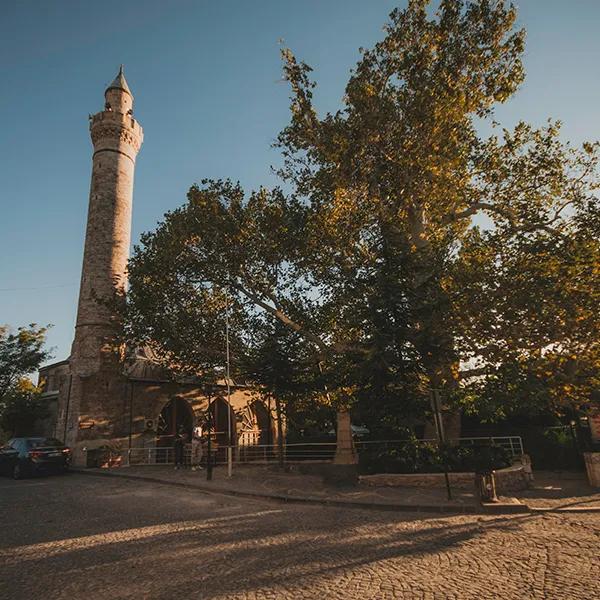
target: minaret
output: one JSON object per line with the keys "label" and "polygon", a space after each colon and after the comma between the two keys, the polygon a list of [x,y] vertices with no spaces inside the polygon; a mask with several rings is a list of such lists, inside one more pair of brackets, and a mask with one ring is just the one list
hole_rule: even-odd
{"label": "minaret", "polygon": [[69,401],[63,412],[67,442],[73,445],[77,440],[118,436],[122,409],[124,381],[110,341],[114,326],[113,312],[105,303],[115,298],[116,293],[123,291],[126,284],[126,270],[130,244],[134,174],[136,157],[143,140],[142,128],[133,116],[133,96],[128,86],[121,66],[118,74],[106,90],[104,110],[90,117],[90,132],[93,145],[92,172],[83,262],[75,334],[70,361],[72,381]]}

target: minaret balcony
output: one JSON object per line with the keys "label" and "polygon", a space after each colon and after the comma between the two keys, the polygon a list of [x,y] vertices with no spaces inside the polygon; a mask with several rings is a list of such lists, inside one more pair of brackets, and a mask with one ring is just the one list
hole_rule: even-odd
{"label": "minaret balcony", "polygon": [[142,128],[132,115],[125,114],[115,111],[103,111],[90,116],[90,130],[97,124],[101,123],[115,125],[119,125],[123,127],[133,129],[138,135],[142,135]]}
{"label": "minaret balcony", "polygon": [[143,141],[143,129],[135,119],[131,116],[116,112],[105,111],[91,116],[90,119],[90,129],[92,141],[96,151],[105,147],[113,147],[125,143],[132,147],[133,151],[133,159],[140,148]]}

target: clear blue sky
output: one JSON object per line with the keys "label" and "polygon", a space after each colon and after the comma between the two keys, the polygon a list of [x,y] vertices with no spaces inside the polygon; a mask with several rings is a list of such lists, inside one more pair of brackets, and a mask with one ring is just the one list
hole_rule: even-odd
{"label": "clear blue sky", "polygon": [[[320,85],[316,100],[323,111],[337,108],[348,72],[358,57],[358,48],[375,42],[392,7],[407,4],[404,0],[173,0],[1,0],[0,5],[0,322],[16,326],[32,322],[54,324],[48,339],[57,360],[68,357],[73,334],[87,207],[91,160],[87,115],[103,109],[103,92],[122,62],[135,99],[135,113],[145,130],[145,142],[138,159],[134,197],[133,240],[156,224],[164,212],[183,203],[188,186],[205,177],[230,177],[249,187],[275,183],[269,167],[279,159],[270,144],[287,119],[288,89],[280,80],[279,39],[313,67]],[[600,138],[600,0],[520,0],[520,23],[529,31],[525,61],[528,78],[518,95],[498,111],[497,118],[509,127],[521,118],[540,126],[549,115],[564,121],[564,137],[575,142]]]}

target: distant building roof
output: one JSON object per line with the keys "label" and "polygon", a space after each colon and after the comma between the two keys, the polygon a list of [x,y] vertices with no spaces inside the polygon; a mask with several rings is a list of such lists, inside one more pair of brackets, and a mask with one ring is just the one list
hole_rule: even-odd
{"label": "distant building roof", "polygon": [[[160,360],[150,345],[145,345],[137,347],[131,351],[124,370],[124,374],[129,380],[161,383],[170,381],[181,384],[186,384],[207,385],[207,380],[199,374],[197,375],[191,374],[186,375],[180,374],[174,375]],[[213,380],[213,385],[223,388],[227,386],[227,380],[224,378]],[[246,387],[245,384],[237,382],[229,377],[229,384],[231,387],[240,388]]]}
{"label": "distant building roof", "polygon": [[53,363],[45,365],[39,368],[38,371],[44,371],[50,369],[56,368],[62,366],[64,366],[69,364],[69,360],[67,357],[67,359]]}

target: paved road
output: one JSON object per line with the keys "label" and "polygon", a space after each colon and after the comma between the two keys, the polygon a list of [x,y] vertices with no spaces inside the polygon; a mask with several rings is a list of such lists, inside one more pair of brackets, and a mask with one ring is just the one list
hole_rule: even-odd
{"label": "paved road", "polygon": [[334,508],[291,506],[211,495],[149,483],[75,475],[19,481],[0,479],[0,598],[86,599],[157,598],[268,600],[307,599],[489,599],[600,599],[600,514],[431,517]]}

